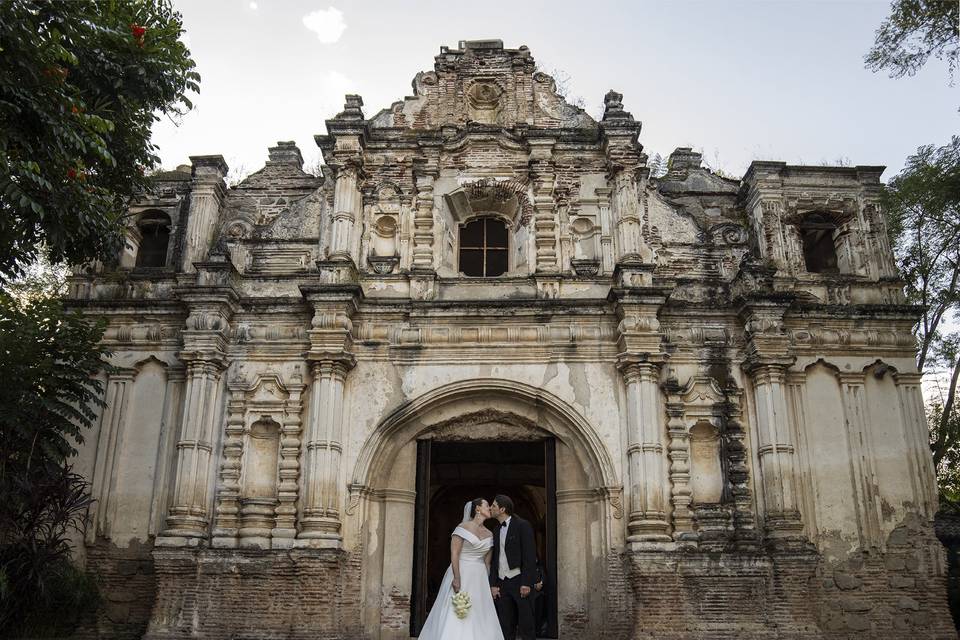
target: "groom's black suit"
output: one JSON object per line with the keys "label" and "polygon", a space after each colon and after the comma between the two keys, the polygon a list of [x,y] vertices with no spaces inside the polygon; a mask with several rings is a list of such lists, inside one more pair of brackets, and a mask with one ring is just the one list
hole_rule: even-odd
{"label": "groom's black suit", "polygon": [[[515,640],[518,627],[521,640],[535,640],[534,607],[534,597],[533,586],[536,578],[537,562],[533,528],[530,523],[515,515],[511,515],[507,528],[504,546],[507,564],[510,569],[520,569],[520,574],[512,578],[503,579],[499,578],[501,534],[504,524],[499,525],[494,534],[490,573],[490,586],[500,588],[500,597],[495,601],[498,616],[505,640]],[[521,597],[520,586],[530,587],[531,591],[526,597]]]}

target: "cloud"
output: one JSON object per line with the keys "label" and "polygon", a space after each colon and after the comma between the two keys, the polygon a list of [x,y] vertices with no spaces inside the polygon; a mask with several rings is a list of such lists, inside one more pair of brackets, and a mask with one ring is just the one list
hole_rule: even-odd
{"label": "cloud", "polygon": [[252,10],[256,10],[258,9],[258,5],[257,2],[249,2],[249,8]]}
{"label": "cloud", "polygon": [[308,14],[303,17],[303,23],[307,28],[315,33],[321,42],[329,44],[337,42],[341,37],[347,26],[343,19],[343,13],[334,7],[330,7],[325,10],[318,10]]}

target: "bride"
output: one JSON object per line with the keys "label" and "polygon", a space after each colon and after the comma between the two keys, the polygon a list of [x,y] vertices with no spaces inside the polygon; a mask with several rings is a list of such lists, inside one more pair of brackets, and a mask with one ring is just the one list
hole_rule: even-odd
{"label": "bride", "polygon": [[[445,574],[433,607],[419,635],[419,640],[504,640],[489,585],[489,568],[493,544],[492,535],[483,523],[490,515],[490,507],[485,499],[477,498],[465,504],[463,522],[453,530],[451,542],[451,564]],[[464,618],[457,618],[451,600],[454,594],[464,590],[470,597],[471,607]]]}

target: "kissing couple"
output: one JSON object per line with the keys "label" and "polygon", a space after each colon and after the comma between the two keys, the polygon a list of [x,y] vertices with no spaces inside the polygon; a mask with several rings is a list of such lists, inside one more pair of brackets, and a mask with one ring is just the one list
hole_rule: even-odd
{"label": "kissing couple", "polygon": [[[506,495],[497,495],[491,504],[481,497],[465,503],[462,522],[451,532],[451,563],[445,574],[436,600],[420,633],[419,640],[513,640],[518,637],[522,640],[535,640],[534,605],[537,562],[533,528],[529,522],[515,515],[513,501]],[[494,517],[499,523],[492,535],[483,522]]]}

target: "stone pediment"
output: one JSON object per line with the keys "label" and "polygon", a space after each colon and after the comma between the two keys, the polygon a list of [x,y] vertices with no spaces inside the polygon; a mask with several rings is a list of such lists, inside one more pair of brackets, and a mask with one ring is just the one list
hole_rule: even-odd
{"label": "stone pediment", "polygon": [[501,40],[478,41],[461,41],[456,49],[442,47],[433,71],[418,73],[412,82],[413,94],[377,113],[370,121],[371,128],[395,128],[421,130],[438,129],[446,125],[462,126],[473,123],[509,128],[520,126],[551,128],[596,128],[598,123],[582,109],[569,103],[557,91],[556,80],[538,69],[526,45],[516,49],[505,49]]}

